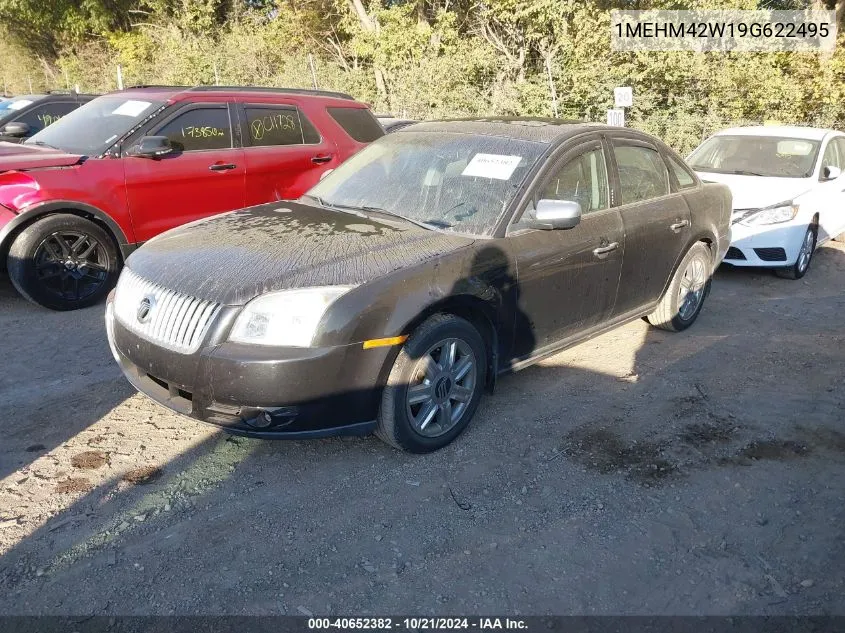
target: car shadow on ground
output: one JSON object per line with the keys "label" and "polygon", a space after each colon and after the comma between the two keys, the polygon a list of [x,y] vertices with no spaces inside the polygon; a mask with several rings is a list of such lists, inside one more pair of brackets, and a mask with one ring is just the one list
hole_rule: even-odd
{"label": "car shadow on ground", "polygon": [[[79,497],[0,557],[0,613],[171,613],[443,612],[630,613],[774,613],[835,611],[844,607],[840,593],[804,595],[777,580],[791,572],[818,578],[822,567],[841,568],[845,558],[837,532],[828,526],[844,519],[837,478],[821,489],[817,479],[825,462],[843,462],[845,436],[836,423],[843,407],[842,292],[814,280],[815,268],[826,269],[828,279],[845,270],[845,253],[823,248],[805,281],[786,281],[760,271],[720,270],[698,323],[682,334],[669,334],[635,322],[500,380],[496,394],[485,399],[467,433],[445,449],[425,457],[400,453],[371,438],[340,438],[300,442],[266,442],[215,434],[135,481],[115,476]],[[806,519],[797,521],[790,501],[799,497]],[[817,326],[808,331],[806,313],[818,314]],[[76,425],[95,424],[97,410]]]}
{"label": "car shadow on ground", "polygon": [[[3,332],[2,365],[0,372],[0,431],[3,437],[3,445],[0,449],[0,479],[75,436],[133,394],[116,366],[106,343],[102,306],[95,306],[72,314],[52,311],[30,303],[18,295],[6,277],[0,277],[0,328]],[[25,418],[40,419],[42,423],[23,424]]]}

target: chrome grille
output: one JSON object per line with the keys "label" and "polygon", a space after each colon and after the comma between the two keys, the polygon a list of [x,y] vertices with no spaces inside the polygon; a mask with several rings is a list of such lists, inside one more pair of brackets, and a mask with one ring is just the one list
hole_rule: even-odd
{"label": "chrome grille", "polygon": [[[201,300],[197,298],[170,290],[142,278],[127,268],[124,268],[116,288],[114,303],[115,318],[123,325],[131,331],[149,341],[171,350],[186,354],[196,352],[209,325],[220,310],[220,305],[214,302]],[[141,305],[146,298],[150,306],[143,322],[139,317]]]}

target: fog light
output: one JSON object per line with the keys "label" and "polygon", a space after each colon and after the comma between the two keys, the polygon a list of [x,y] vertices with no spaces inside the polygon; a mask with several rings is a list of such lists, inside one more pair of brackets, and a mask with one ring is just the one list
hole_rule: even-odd
{"label": "fog light", "polygon": [[277,409],[267,410],[260,410],[249,417],[242,415],[243,421],[252,428],[259,429],[267,429],[271,427],[278,427],[285,426],[293,422],[296,418],[299,412],[297,407],[282,407]]}

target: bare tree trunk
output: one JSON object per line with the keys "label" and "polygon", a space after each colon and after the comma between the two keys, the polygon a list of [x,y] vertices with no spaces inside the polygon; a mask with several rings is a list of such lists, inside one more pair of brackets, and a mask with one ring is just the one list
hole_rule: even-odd
{"label": "bare tree trunk", "polygon": [[349,0],[349,2],[357,16],[363,28],[369,32],[375,32],[376,29],[375,24],[367,12],[361,0]]}
{"label": "bare tree trunk", "polygon": [[553,117],[558,118],[559,115],[558,110],[557,94],[552,71],[552,62],[554,55],[554,48],[544,54],[545,69],[546,69],[552,104]]}
{"label": "bare tree trunk", "polygon": [[[353,10],[356,14],[363,29],[369,33],[378,34],[378,27],[374,20],[370,17],[363,4],[362,0],[348,0]],[[376,63],[374,63],[373,70],[376,86],[380,96],[387,102],[388,96],[384,70]]]}

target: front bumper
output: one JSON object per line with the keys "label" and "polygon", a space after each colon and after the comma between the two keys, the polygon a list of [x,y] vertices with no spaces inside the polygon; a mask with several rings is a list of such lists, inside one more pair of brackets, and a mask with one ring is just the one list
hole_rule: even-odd
{"label": "front bumper", "polygon": [[160,347],[125,328],[114,316],[111,296],[106,309],[107,332],[111,349],[125,376],[140,391],[161,404],[177,412],[221,427],[233,433],[264,438],[301,438],[348,434],[367,434],[374,430],[390,348],[363,349],[361,344],[324,348],[274,348],[233,343],[224,339],[235,313],[223,312],[196,353],[183,354]]}
{"label": "front bumper", "polygon": [[737,266],[762,267],[785,267],[793,265],[796,261],[808,226],[793,221],[781,224],[748,227],[739,223],[732,225],[732,237],[730,247],[724,259],[725,263]]}

